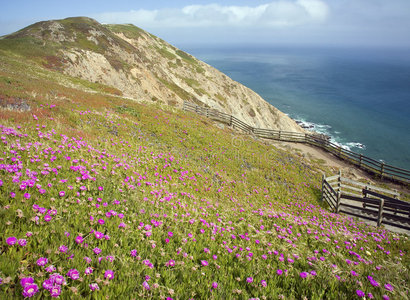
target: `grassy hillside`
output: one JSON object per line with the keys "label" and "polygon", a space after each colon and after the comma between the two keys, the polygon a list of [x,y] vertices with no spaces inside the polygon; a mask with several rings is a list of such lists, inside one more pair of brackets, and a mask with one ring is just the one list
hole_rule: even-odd
{"label": "grassy hillside", "polygon": [[220,129],[210,121],[193,114],[132,101],[117,96],[109,87],[84,81],[41,68],[5,51],[0,51],[0,279],[0,299],[31,297],[41,299],[58,296],[62,299],[84,298],[89,299],[171,299],[326,299],[383,298],[404,299],[409,298],[409,239],[330,212],[319,203],[321,166],[308,164],[298,157],[226,129]]}

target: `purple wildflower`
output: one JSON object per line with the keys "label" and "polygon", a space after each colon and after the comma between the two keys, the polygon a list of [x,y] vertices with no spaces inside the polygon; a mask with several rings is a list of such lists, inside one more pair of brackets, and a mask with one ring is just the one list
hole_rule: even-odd
{"label": "purple wildflower", "polygon": [[15,237],[9,237],[6,239],[6,243],[11,246],[12,245],[16,244],[17,240],[17,238]]}
{"label": "purple wildflower", "polygon": [[104,274],[104,278],[107,279],[113,279],[114,277],[114,271],[110,270],[106,270]]}
{"label": "purple wildflower", "polygon": [[356,289],[356,293],[359,297],[363,298],[361,297],[365,297],[365,294],[362,290],[358,289],[357,291]]}
{"label": "purple wildflower", "polygon": [[67,274],[67,276],[73,280],[75,280],[79,279],[79,274],[78,270],[74,269],[70,269]]}
{"label": "purple wildflower", "polygon": [[36,263],[37,263],[38,266],[44,266],[48,263],[48,259],[44,257],[42,257],[38,259]]}
{"label": "purple wildflower", "polygon": [[35,284],[30,284],[32,283],[25,285],[22,294],[23,296],[29,298],[35,295],[38,291],[38,286]]}

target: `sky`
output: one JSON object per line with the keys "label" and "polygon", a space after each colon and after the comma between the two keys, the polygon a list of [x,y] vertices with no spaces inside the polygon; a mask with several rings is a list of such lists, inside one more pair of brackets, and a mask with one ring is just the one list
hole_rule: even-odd
{"label": "sky", "polygon": [[134,1],[126,0],[104,1],[100,0],[82,1],[77,0],[63,1],[37,0],[0,0],[0,35],[5,35],[16,31],[35,22],[77,16],[86,16],[91,17],[102,23],[131,23],[177,46],[211,45],[289,45],[312,46],[410,47],[410,0],[230,0],[220,1],[188,0],[174,1],[168,0]]}

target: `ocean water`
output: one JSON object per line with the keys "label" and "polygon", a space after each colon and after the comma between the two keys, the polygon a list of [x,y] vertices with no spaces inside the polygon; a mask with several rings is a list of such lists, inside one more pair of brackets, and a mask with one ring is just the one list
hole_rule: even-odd
{"label": "ocean water", "polygon": [[401,168],[410,169],[410,51],[403,49],[343,49],[325,48],[321,49],[307,48],[255,48],[237,47],[233,48],[201,47],[183,47],[184,50],[218,69],[237,81],[254,90],[270,103],[294,119],[310,124],[314,130],[329,135],[333,141],[350,150]]}

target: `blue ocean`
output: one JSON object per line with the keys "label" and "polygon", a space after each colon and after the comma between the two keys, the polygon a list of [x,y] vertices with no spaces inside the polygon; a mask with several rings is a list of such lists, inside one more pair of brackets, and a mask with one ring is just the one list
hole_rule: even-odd
{"label": "blue ocean", "polygon": [[367,49],[301,48],[289,47],[275,48],[227,47],[223,48],[207,47],[183,47],[184,50],[223,72],[235,80],[254,90],[270,103],[294,119],[303,122],[314,130],[331,136],[332,141],[350,150],[401,168],[410,169],[410,51],[402,49]]}

